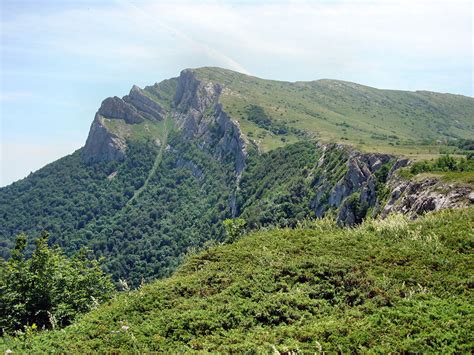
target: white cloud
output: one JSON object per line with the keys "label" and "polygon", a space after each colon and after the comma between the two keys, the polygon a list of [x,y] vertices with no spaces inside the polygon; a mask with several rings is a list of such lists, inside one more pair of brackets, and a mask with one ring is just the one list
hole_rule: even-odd
{"label": "white cloud", "polygon": [[[247,62],[253,67],[265,60],[269,61],[283,57],[291,63],[312,63],[332,70],[364,68],[363,62],[390,60],[394,55],[408,61],[428,59],[435,61],[471,58],[472,15],[470,1],[446,1],[398,0],[394,1],[363,1],[262,3],[246,4],[211,2],[200,3],[196,2],[143,2],[119,1],[117,6],[99,7],[86,10],[74,10],[48,15],[30,15],[4,23],[4,32],[15,37],[28,36],[33,32],[37,33],[35,50],[51,50],[76,56],[95,59],[117,68],[136,65],[139,60],[144,67],[156,65],[163,58],[169,60],[175,56],[204,56],[213,64],[248,73]],[[371,59],[371,55],[379,56]],[[370,63],[366,68],[371,69]]]}

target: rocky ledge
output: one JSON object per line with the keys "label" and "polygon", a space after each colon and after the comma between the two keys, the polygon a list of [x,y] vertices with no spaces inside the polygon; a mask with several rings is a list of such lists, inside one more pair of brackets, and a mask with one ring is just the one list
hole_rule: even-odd
{"label": "rocky ledge", "polygon": [[387,183],[391,190],[390,198],[382,210],[381,216],[385,217],[389,214],[394,212],[407,214],[414,218],[427,212],[450,208],[462,208],[474,203],[474,195],[472,187],[466,184],[444,183],[440,179],[429,177],[412,180],[406,180],[395,176]]}
{"label": "rocky ledge", "polygon": [[116,97],[109,97],[102,101],[101,105],[96,114],[91,126],[89,133],[82,155],[83,161],[89,164],[104,161],[119,160],[123,160],[126,154],[126,139],[110,131],[105,124],[105,119],[118,120],[122,120],[129,124],[140,124],[146,120],[155,121],[162,121],[166,112],[161,106],[146,95],[145,91],[134,85],[129,94],[122,98]]}

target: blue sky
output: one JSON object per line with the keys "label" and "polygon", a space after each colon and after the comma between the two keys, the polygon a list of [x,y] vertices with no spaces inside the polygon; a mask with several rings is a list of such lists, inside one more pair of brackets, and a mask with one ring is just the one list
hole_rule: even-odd
{"label": "blue sky", "polygon": [[1,0],[1,80],[0,91],[1,119],[0,186],[6,185],[83,146],[95,112],[105,97],[126,95],[134,83],[142,87],[178,75],[183,68],[205,66],[219,66],[266,78],[294,81],[328,78],[352,81],[381,88],[412,90],[422,89],[473,96],[473,12],[471,1],[458,0],[440,1],[411,0],[317,1],[91,1]]}

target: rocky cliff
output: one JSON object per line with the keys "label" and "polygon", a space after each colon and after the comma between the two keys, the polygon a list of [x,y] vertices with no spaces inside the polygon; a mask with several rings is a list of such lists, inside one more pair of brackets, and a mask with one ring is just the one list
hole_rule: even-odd
{"label": "rocky cliff", "polygon": [[355,151],[349,147],[341,145],[320,145],[323,153],[318,163],[313,183],[315,195],[310,204],[317,217],[322,217],[329,211],[335,211],[338,223],[342,225],[353,225],[359,223],[368,216],[379,216],[383,218],[392,213],[400,213],[407,214],[414,218],[427,212],[450,208],[462,208],[474,203],[474,194],[472,185],[459,183],[446,183],[437,178],[431,177],[406,179],[399,175],[400,169],[410,164],[409,159],[401,158],[387,154],[363,153]]}
{"label": "rocky cliff", "polygon": [[[183,70],[181,74],[177,79],[178,83],[173,99],[169,102],[170,110],[165,110],[156,99],[160,94],[158,90],[152,95],[136,86],[131,89],[130,93],[122,98],[112,97],[105,99],[100,106],[90,130],[83,153],[83,160],[87,163],[114,160],[121,160],[126,156],[127,137],[108,128],[103,120],[122,120],[129,125],[134,125],[146,122],[158,122],[163,120],[166,115],[172,118],[176,129],[185,139],[197,140],[202,149],[210,149],[220,161],[233,161],[238,176],[244,168],[247,154],[246,141],[239,127],[239,123],[231,118],[223,109],[219,101],[222,88],[219,84],[208,81],[199,81],[192,70]],[[157,83],[154,87],[156,91]]]}
{"label": "rocky cliff", "polygon": [[394,174],[387,184],[391,191],[390,197],[381,212],[381,216],[384,217],[393,212],[407,214],[413,217],[432,211],[436,211],[451,208],[462,208],[474,203],[474,194],[472,186],[465,184],[443,182],[439,178],[429,177],[416,178],[409,180],[400,177]]}
{"label": "rocky cliff", "polygon": [[119,161],[123,160],[125,157],[127,145],[125,139],[111,132],[105,125],[103,116],[97,113],[91,126],[87,140],[82,153],[82,160],[88,164],[104,161],[110,161],[114,160]]}
{"label": "rocky cliff", "polygon": [[315,191],[315,197],[312,201],[311,205],[317,217],[322,217],[330,210],[336,210],[338,223],[346,225],[351,225],[361,222],[369,208],[373,208],[379,202],[377,197],[380,187],[380,183],[384,183],[385,176],[380,176],[380,171],[385,170],[396,161],[396,157],[387,154],[365,153],[360,153],[346,146],[332,144],[334,145],[320,145],[323,153],[318,163],[313,184]]}
{"label": "rocky cliff", "polygon": [[185,70],[180,74],[178,85],[174,99],[174,107],[176,108],[173,113],[174,120],[184,136],[189,139],[199,139],[200,143],[202,147],[211,149],[216,156],[222,161],[230,160],[234,161],[236,174],[240,175],[245,166],[245,161],[247,154],[247,142],[239,127],[239,123],[231,118],[223,109],[219,101],[219,97],[222,91],[221,85],[210,82],[203,82],[197,79],[195,73],[189,70]]}
{"label": "rocky cliff", "polygon": [[[134,85],[129,94],[122,98],[110,97],[103,101],[94,119],[82,156],[86,163],[115,160],[123,160],[126,156],[129,136],[122,133],[130,131],[129,127],[159,124],[167,117],[171,118],[176,132],[185,140],[196,142],[198,147],[209,152],[221,162],[233,164],[237,184],[247,164],[249,141],[242,131],[239,122],[226,112],[221,101],[221,97],[226,88],[224,84],[208,79],[200,79],[194,70],[183,70],[178,78],[173,79],[176,83],[170,92],[163,92],[159,84],[142,89]],[[335,144],[318,144],[315,149],[321,151],[321,156],[312,173],[310,208],[318,218],[331,211],[336,214],[339,223],[345,225],[360,223],[368,215],[386,215],[392,212],[409,213],[415,215],[444,208],[457,207],[469,203],[468,196],[472,188],[444,185],[429,179],[422,181],[408,181],[400,178],[396,172],[410,162],[406,159],[400,159],[390,154],[362,153],[343,145]],[[179,163],[184,167],[191,167],[194,175],[201,176],[206,172],[200,171],[192,164],[184,159]],[[230,203],[233,217],[237,213],[235,194],[231,194]],[[121,122],[128,129],[114,130],[110,128],[113,122]]]}

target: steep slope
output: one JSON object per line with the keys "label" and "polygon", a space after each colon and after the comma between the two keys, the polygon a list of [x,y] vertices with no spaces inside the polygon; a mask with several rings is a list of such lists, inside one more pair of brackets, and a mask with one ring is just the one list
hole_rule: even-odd
{"label": "steep slope", "polygon": [[142,287],[136,291],[118,295],[116,299],[86,315],[75,324],[63,330],[29,335],[26,340],[5,338],[0,340],[0,350],[36,352],[62,351],[71,352],[189,352],[193,351],[216,352],[367,352],[469,352],[474,348],[472,292],[474,208],[431,214],[412,223],[398,214],[386,220],[368,221],[355,229],[342,229],[328,219],[303,225],[296,229],[275,229],[246,236],[236,243],[213,248],[189,258],[173,277]]}
{"label": "steep slope", "polygon": [[[294,226],[303,219],[334,214],[339,224],[352,225],[384,211],[387,200],[394,206],[406,205],[396,201],[398,184],[394,171],[409,162],[390,154],[362,153],[349,146],[327,142],[347,133],[347,142],[356,144],[367,136],[374,145],[364,144],[364,150],[388,148],[370,135],[386,133],[393,128],[403,144],[423,131],[433,139],[467,136],[472,130],[472,98],[451,95],[384,91],[347,83],[328,81],[289,83],[264,80],[217,68],[185,69],[179,76],[142,89],[134,86],[124,98],[112,97],[104,100],[96,114],[84,148],[44,168],[25,179],[0,190],[0,214],[1,256],[8,257],[14,235],[23,230],[33,239],[43,228],[48,230],[69,255],[83,247],[91,248],[98,257],[106,257],[105,267],[116,279],[126,279],[133,287],[151,279],[169,275],[179,264],[189,250],[202,248],[208,241],[220,241],[223,237],[222,221],[227,218],[241,216],[247,220],[249,228],[264,226]],[[427,204],[420,211],[465,205],[472,186],[467,186],[452,204]],[[407,130],[401,123],[402,119],[415,125]]]}

